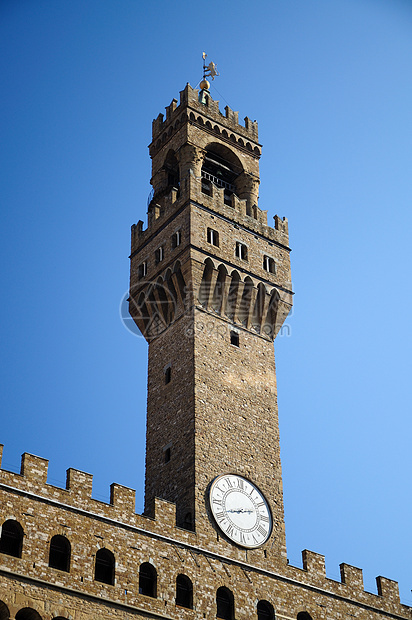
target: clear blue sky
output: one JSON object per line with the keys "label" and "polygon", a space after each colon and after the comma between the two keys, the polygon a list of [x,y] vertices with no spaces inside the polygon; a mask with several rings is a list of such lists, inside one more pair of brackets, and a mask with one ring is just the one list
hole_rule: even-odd
{"label": "clear blue sky", "polygon": [[183,2],[120,0],[2,0],[0,7],[1,230],[1,442],[5,444],[4,467],[18,469],[21,453],[28,451],[50,459],[49,482],[64,485],[66,468],[74,467],[94,474],[94,497],[107,500],[113,480],[137,489],[137,510],[142,510],[146,392],[146,342],[128,333],[119,319],[119,304],[128,287],[129,226],[145,216],[150,174],[149,145],[152,121],[189,81],[195,87],[201,78],[201,53],[205,49],[221,73],[212,90],[213,97],[258,121],[262,150],[260,207],[289,218],[295,304],[290,337],[280,338],[276,345],[288,556],[298,566],[303,547],[326,555],[328,576],[338,579],[340,561],[363,567],[366,588],[375,592],[374,577],[379,574],[400,581],[402,600],[412,605],[411,536],[411,321],[412,2],[404,0],[282,0]]}

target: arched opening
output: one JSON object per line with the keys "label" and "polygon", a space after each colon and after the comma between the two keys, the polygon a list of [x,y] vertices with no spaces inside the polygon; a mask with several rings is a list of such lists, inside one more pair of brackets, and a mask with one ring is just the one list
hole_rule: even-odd
{"label": "arched opening", "polygon": [[18,611],[15,616],[15,620],[41,620],[41,617],[39,613],[35,610],[31,608],[27,607]]}
{"label": "arched opening", "polygon": [[191,581],[186,575],[180,574],[176,580],[176,605],[178,605],[189,609],[193,609],[193,586]]}
{"label": "arched opening", "polygon": [[312,616],[307,612],[306,611],[302,611],[297,614],[297,620],[312,620]]}
{"label": "arched opening", "polygon": [[158,300],[158,305],[163,319],[166,325],[168,324],[169,318],[169,301],[167,296],[165,287],[162,279],[160,277],[157,281],[155,289],[155,294]]}
{"label": "arched opening", "polygon": [[226,313],[228,317],[232,320],[234,320],[236,311],[237,300],[238,296],[239,288],[240,277],[238,271],[233,271],[231,275],[231,281],[228,294],[226,309]]}
{"label": "arched opening", "polygon": [[22,552],[23,536],[24,534],[22,526],[15,520],[11,519],[4,522],[1,530],[0,547],[0,553],[6,554],[17,558],[21,558]]}
{"label": "arched opening", "polygon": [[70,567],[71,546],[69,540],[65,537],[60,535],[56,535],[52,537],[50,544],[49,557],[49,566],[62,571],[69,572]]}
{"label": "arched opening", "polygon": [[240,304],[239,311],[239,320],[243,325],[247,326],[250,311],[251,299],[252,301],[253,283],[250,277],[246,277],[244,283],[244,287]]}
{"label": "arched opening", "polygon": [[262,600],[258,602],[257,607],[257,612],[258,620],[274,620],[275,616],[273,607],[269,602],[265,600]]}
{"label": "arched opening", "polygon": [[263,315],[266,294],[266,290],[263,284],[259,283],[258,287],[258,291],[253,309],[252,320],[251,322],[253,329],[260,334]]}
{"label": "arched opening", "polygon": [[178,299],[177,294],[172,278],[172,272],[169,268],[165,275],[165,285],[167,289],[168,305],[168,322],[172,321],[175,315],[175,311],[177,306],[177,301]]}
{"label": "arched opening", "polygon": [[173,267],[173,272],[175,275],[175,279],[178,289],[178,294],[184,306],[186,300],[186,294],[187,292],[186,287],[186,283],[181,269],[181,265],[178,260]]}
{"label": "arched opening", "polygon": [[263,324],[262,329],[263,334],[270,338],[274,339],[276,325],[279,296],[278,292],[274,289],[271,294],[266,317]]}
{"label": "arched opening", "polygon": [[6,604],[2,601],[0,601],[0,620],[9,620],[10,616],[10,613],[8,608]]}
{"label": "arched opening", "polygon": [[143,595],[155,598],[157,597],[157,574],[156,570],[153,565],[147,562],[141,565],[139,571],[139,593]]}
{"label": "arched opening", "polygon": [[208,193],[206,185],[212,183],[216,186],[224,189],[224,200],[225,204],[231,205],[231,195],[236,192],[236,180],[243,171],[242,164],[236,155],[228,148],[220,144],[212,143],[207,146],[202,166],[202,192],[204,185],[205,189],[204,193]]}
{"label": "arched opening", "polygon": [[98,550],[96,554],[95,567],[95,580],[109,585],[114,585],[115,569],[115,559],[113,553],[107,549],[103,548]]}
{"label": "arched opening", "polygon": [[220,618],[224,620],[234,620],[234,599],[233,594],[228,588],[224,587],[220,587],[217,591],[216,596],[217,614],[217,618]]}
{"label": "arched opening", "polygon": [[172,149],[168,151],[163,167],[167,175],[167,188],[172,187],[179,188],[180,182],[179,164],[174,151]]}
{"label": "arched opening", "polygon": [[222,309],[222,304],[227,273],[227,271],[224,265],[219,265],[218,270],[218,275],[215,286],[213,295],[212,304],[212,309],[216,312],[220,314]]}
{"label": "arched opening", "polygon": [[214,267],[213,268],[213,263],[210,259],[206,259],[201,283],[200,285],[198,298],[201,305],[207,308],[209,300],[212,276]]}

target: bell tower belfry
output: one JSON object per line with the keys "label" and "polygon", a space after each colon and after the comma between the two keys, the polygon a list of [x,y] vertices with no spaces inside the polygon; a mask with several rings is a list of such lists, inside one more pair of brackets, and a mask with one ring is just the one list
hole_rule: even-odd
{"label": "bell tower belfry", "polygon": [[203,80],[200,92],[188,84],[176,99],[153,122],[151,149],[153,190],[148,207],[148,226],[144,231],[142,220],[132,227],[130,313],[149,345],[145,504],[145,514],[153,515],[156,496],[176,504],[177,525],[196,532],[201,547],[216,549],[219,545],[223,554],[236,556],[240,549],[255,550],[286,562],[275,365],[273,342],[291,308],[292,300],[287,220],[274,216],[274,228],[267,225],[267,213],[258,207],[260,145],[257,124],[246,117],[242,126],[237,113],[226,107],[223,115]]}

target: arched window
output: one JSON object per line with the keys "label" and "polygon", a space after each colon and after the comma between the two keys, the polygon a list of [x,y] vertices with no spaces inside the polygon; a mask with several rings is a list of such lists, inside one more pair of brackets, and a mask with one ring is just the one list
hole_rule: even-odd
{"label": "arched window", "polygon": [[157,598],[157,574],[156,570],[152,564],[148,563],[144,563],[140,566],[139,575],[139,593],[153,598]]}
{"label": "arched window", "polygon": [[273,607],[268,601],[262,600],[258,602],[257,607],[257,612],[258,620],[274,620],[275,616]]}
{"label": "arched window", "polygon": [[167,185],[172,187],[179,188],[180,184],[179,164],[177,160],[176,156],[173,150],[169,150],[164,163],[164,168],[167,174]]}
{"label": "arched window", "polygon": [[211,183],[220,188],[224,188],[224,200],[225,204],[231,205],[231,195],[236,192],[236,180],[243,171],[242,165],[238,157],[228,148],[220,144],[212,143],[207,146],[201,172],[202,178],[202,192],[212,195],[208,190]]}
{"label": "arched window", "polygon": [[217,591],[216,595],[217,613],[217,618],[220,618],[224,620],[234,620],[234,599],[233,594],[228,588],[224,587],[220,587]]}
{"label": "arched window", "polygon": [[312,620],[312,619],[311,615],[307,612],[306,611],[302,611],[297,614],[297,620]]}
{"label": "arched window", "polygon": [[96,555],[95,566],[95,580],[110,585],[114,585],[115,571],[115,560],[114,556],[112,552],[105,548],[102,548],[97,551]]}
{"label": "arched window", "polygon": [[41,617],[39,613],[35,610],[31,608],[27,607],[18,611],[16,615],[15,616],[15,620],[41,620]]}
{"label": "arched window", "polygon": [[0,620],[9,620],[10,616],[10,613],[8,608],[6,604],[2,601],[0,601]]}
{"label": "arched window", "polygon": [[193,588],[191,580],[185,575],[179,574],[176,580],[176,605],[178,605],[189,609],[193,609]]}
{"label": "arched window", "polygon": [[60,535],[56,535],[52,537],[50,544],[49,559],[49,567],[57,569],[63,571],[69,572],[70,568],[70,563],[71,547],[70,543],[66,537]]}
{"label": "arched window", "polygon": [[20,524],[15,520],[10,519],[4,522],[1,530],[0,547],[0,552],[14,557],[21,558],[23,538],[24,533]]}

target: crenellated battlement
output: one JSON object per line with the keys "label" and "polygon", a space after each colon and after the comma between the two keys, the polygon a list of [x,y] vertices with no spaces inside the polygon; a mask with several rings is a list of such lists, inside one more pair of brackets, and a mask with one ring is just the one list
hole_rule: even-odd
{"label": "crenellated battlement", "polygon": [[[159,148],[168,138],[177,129],[186,121],[198,123],[206,129],[219,135],[254,153],[255,155],[260,156],[261,150],[258,140],[258,123],[245,116],[243,125],[239,123],[239,113],[226,106],[224,115],[220,110],[218,101],[213,100],[209,93],[203,92],[202,103],[199,99],[200,90],[192,88],[188,82],[185,89],[180,92],[180,104],[175,98],[166,109],[166,117],[161,113],[152,122],[152,137],[151,150]],[[208,124],[207,120],[212,121],[215,125]],[[249,144],[243,140],[250,140]]]}
{"label": "crenellated battlement", "polygon": [[[110,499],[109,503],[92,498],[93,475],[73,468],[66,469],[66,484],[64,488],[47,483],[48,467],[49,460],[29,453],[24,453],[21,458],[20,473],[12,472],[1,468],[3,445],[0,444],[0,488],[8,487],[30,497],[35,501],[39,498],[63,510],[69,509],[84,511],[92,515],[112,520],[120,519],[124,525],[131,525],[145,529],[162,531],[165,526],[172,528],[176,528],[175,511],[175,506],[164,500],[157,499],[154,508],[154,519],[142,514],[137,514],[135,508],[136,490],[117,483],[110,484]],[[193,532],[187,532],[186,536],[194,536]],[[4,519],[4,515],[0,520],[0,526]]]}
{"label": "crenellated battlement", "polygon": [[[220,579],[220,567],[234,579],[245,570],[251,573],[254,584],[263,583],[259,587],[270,588],[272,583],[280,578],[293,597],[298,597],[297,588],[309,588],[327,602],[329,597],[355,603],[357,608],[364,607],[371,613],[379,610],[406,618],[412,617],[412,608],[400,604],[398,582],[380,576],[376,577],[377,593],[365,592],[362,570],[344,563],[340,565],[341,582],[330,579],[326,576],[324,556],[308,550],[302,550],[302,568],[289,565],[270,565],[257,550],[250,554],[239,553],[237,558],[228,558],[218,540],[214,552],[203,548],[202,539],[194,532],[176,527],[176,507],[172,502],[154,498],[151,517],[135,514],[135,490],[115,483],[110,486],[110,504],[92,499],[92,475],[72,468],[67,469],[66,489],[47,484],[48,460],[25,452],[21,459],[21,473],[14,473],[0,468],[0,527],[6,519],[14,518],[22,525],[25,537],[22,559],[10,557],[0,552],[0,566],[7,566],[9,570],[17,570],[22,562],[33,577],[37,574],[44,580],[54,583],[56,576],[61,581],[63,574],[56,575],[44,562],[43,548],[55,533],[67,535],[74,550],[82,548],[85,559],[92,556],[98,548],[105,547],[114,552],[119,572],[114,592],[109,595],[116,599],[116,591],[123,592],[126,586],[132,595],[131,581],[123,581],[121,568],[126,560],[120,555],[134,549],[140,563],[147,557],[156,567],[167,557],[169,570],[176,563],[176,569],[192,572],[196,569],[210,573],[208,578]],[[75,555],[72,568],[63,581],[68,587],[79,579]],[[100,591],[90,578],[82,579],[84,590],[95,594]],[[87,570],[88,562],[80,569],[83,576]],[[0,444],[0,466],[3,446]],[[147,537],[152,537],[149,548]]]}
{"label": "crenellated battlement", "polygon": [[202,179],[191,174],[186,190],[179,191],[175,188],[171,188],[168,193],[163,196],[161,201],[153,200],[149,207],[147,226],[145,229],[142,219],[131,227],[132,237],[132,253],[137,250],[139,246],[145,244],[149,238],[157,232],[185,203],[189,195],[199,204],[230,220],[235,224],[243,226],[252,232],[266,237],[275,243],[279,243],[287,247],[289,242],[288,221],[286,217],[274,216],[274,227],[268,225],[267,220],[268,211],[260,209],[256,204],[249,208],[246,199],[240,199],[236,194],[232,194],[229,206],[225,200],[224,190],[211,183],[208,195],[204,192],[202,186]]}

